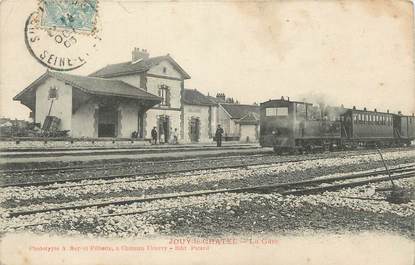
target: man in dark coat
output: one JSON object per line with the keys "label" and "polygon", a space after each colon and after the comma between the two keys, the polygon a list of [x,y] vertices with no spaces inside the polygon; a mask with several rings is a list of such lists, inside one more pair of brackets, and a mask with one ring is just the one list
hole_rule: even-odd
{"label": "man in dark coat", "polygon": [[216,140],[217,144],[217,147],[221,147],[222,143],[222,135],[224,132],[220,125],[218,125],[217,128],[215,135]]}
{"label": "man in dark coat", "polygon": [[157,145],[157,136],[158,134],[156,128],[157,127],[153,127],[152,131],[151,132],[152,139],[155,145],[156,143]]}

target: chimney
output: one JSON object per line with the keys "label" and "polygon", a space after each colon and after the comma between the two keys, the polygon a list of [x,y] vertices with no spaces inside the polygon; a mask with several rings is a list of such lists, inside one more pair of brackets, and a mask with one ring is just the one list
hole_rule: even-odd
{"label": "chimney", "polygon": [[398,115],[402,115],[402,112],[400,111],[398,111]]}
{"label": "chimney", "polygon": [[387,113],[389,113],[389,109],[388,108]]}
{"label": "chimney", "polygon": [[216,98],[224,102],[225,102],[226,97],[224,93],[217,93]]}
{"label": "chimney", "polygon": [[356,110],[356,106],[353,106],[353,110]]}
{"label": "chimney", "polygon": [[374,112],[377,112],[377,109],[375,107]]}
{"label": "chimney", "polygon": [[149,58],[149,54],[146,49],[142,49],[140,50],[139,48],[135,47],[132,52],[132,62],[134,62],[143,59],[147,59]]}
{"label": "chimney", "polygon": [[363,110],[366,111],[367,111],[367,110],[365,106]]}

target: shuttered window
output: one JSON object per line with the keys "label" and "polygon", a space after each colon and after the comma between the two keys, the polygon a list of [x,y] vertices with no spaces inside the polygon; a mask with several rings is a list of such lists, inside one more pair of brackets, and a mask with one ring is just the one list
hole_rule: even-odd
{"label": "shuttered window", "polygon": [[170,92],[168,86],[164,85],[161,85],[159,89],[159,97],[163,98],[160,105],[166,106],[170,106]]}

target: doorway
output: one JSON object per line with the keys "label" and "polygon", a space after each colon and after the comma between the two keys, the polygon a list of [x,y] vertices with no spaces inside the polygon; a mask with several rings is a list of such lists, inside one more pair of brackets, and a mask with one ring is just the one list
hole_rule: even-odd
{"label": "doorway", "polygon": [[115,107],[108,106],[104,106],[99,108],[98,119],[98,137],[116,137],[117,135],[116,131],[117,131],[118,126],[117,122],[118,118],[118,113]]}
{"label": "doorway", "polygon": [[170,126],[169,117],[167,116],[160,116],[158,122],[158,132],[159,142],[162,143],[167,143],[170,138]]}
{"label": "doorway", "polygon": [[190,123],[190,138],[191,142],[199,142],[200,126],[200,122],[199,118],[191,118]]}

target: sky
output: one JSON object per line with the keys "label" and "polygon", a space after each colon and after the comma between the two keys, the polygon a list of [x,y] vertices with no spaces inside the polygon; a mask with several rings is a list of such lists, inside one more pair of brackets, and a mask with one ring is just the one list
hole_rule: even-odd
{"label": "sky", "polygon": [[[220,92],[247,104],[288,96],[293,100],[324,101],[329,104],[351,107],[396,111],[400,110],[408,114],[415,112],[414,40],[413,21],[413,7],[410,1],[391,0],[303,1],[264,1],[260,2],[240,1],[120,1],[100,0],[98,10],[101,41],[97,43],[97,51],[90,55],[86,64],[80,68],[68,73],[86,75],[106,65],[130,60],[133,47],[146,48],[152,56],[169,54],[190,74],[191,79],[185,81],[185,88],[194,88],[206,94],[215,95]],[[29,14],[36,9],[37,0],[2,0],[0,6],[0,116],[23,119],[28,119],[29,109],[11,99],[47,70],[30,55],[24,41],[24,24]]]}

